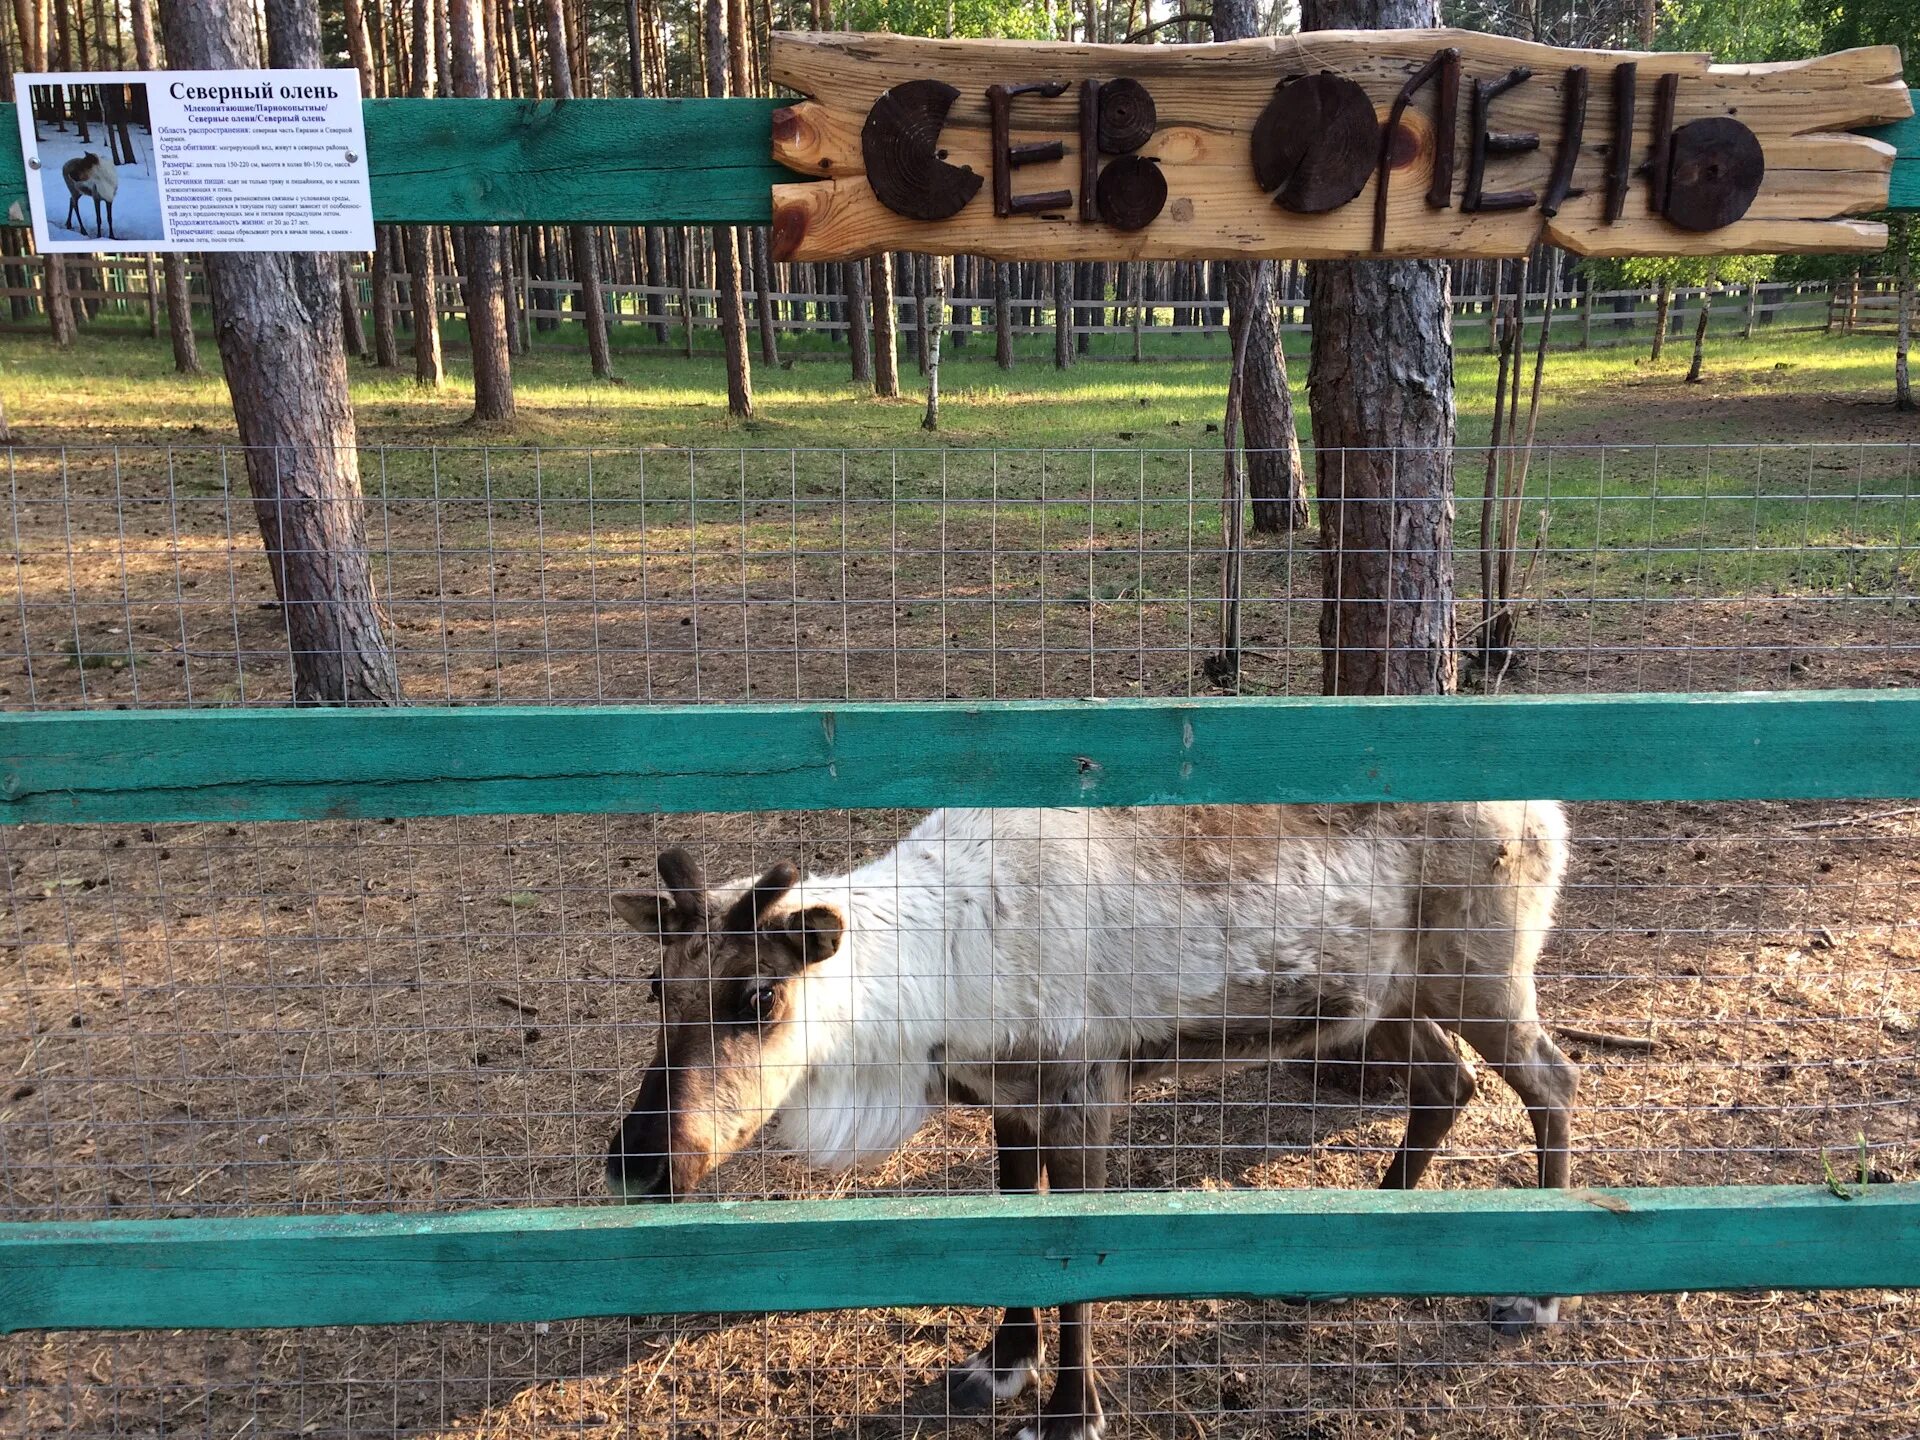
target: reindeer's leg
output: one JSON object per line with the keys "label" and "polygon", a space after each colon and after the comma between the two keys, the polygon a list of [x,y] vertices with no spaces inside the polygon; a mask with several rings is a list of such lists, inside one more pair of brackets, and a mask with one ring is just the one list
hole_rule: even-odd
{"label": "reindeer's leg", "polygon": [[[109,200],[105,204],[107,218],[106,223],[108,238],[118,238],[114,232],[113,217],[113,202]],[[99,218],[96,214],[96,227],[98,230]]]}
{"label": "reindeer's leg", "polygon": [[[948,1405],[952,1412],[985,1410],[994,1401],[1016,1397],[1038,1382],[1043,1349],[1038,1314],[1033,1307],[1008,1307],[983,1348],[948,1374]],[[1040,1163],[1037,1137],[1026,1120],[998,1111],[994,1117],[998,1190],[1002,1193],[1034,1193],[1039,1189]]]}
{"label": "reindeer's leg", "polygon": [[1473,1072],[1458,1055],[1444,1033],[1432,1020],[1417,1018],[1410,1021],[1383,1021],[1367,1034],[1367,1062],[1383,1060],[1395,1066],[1406,1065],[1409,1113],[1404,1139],[1381,1181],[1382,1189],[1410,1189],[1415,1187],[1457,1118],[1476,1093]]}
{"label": "reindeer's leg", "polygon": [[[1524,1103],[1532,1120],[1538,1154],[1538,1182],[1542,1188],[1565,1189],[1570,1183],[1571,1114],[1578,1083],[1578,1070],[1559,1050],[1535,1018],[1465,1021],[1457,1029]],[[1492,1322],[1501,1333],[1516,1334],[1558,1320],[1561,1302],[1555,1297],[1511,1296],[1494,1300]]]}
{"label": "reindeer's leg", "polygon": [[[1050,1194],[1096,1191],[1105,1189],[1108,1145],[1112,1122],[1110,1092],[1119,1082],[1099,1068],[1061,1061],[1062,1075],[1044,1078],[1040,1128],[1040,1154]],[[1091,1306],[1083,1301],[1058,1306],[1059,1333],[1054,1385],[1034,1422],[1021,1429],[1016,1440],[1101,1440],[1104,1418],[1089,1341]]]}
{"label": "reindeer's leg", "polygon": [[79,192],[70,192],[70,204],[65,223],[65,228],[78,229],[81,234],[85,236],[84,221],[80,218],[79,209]]}

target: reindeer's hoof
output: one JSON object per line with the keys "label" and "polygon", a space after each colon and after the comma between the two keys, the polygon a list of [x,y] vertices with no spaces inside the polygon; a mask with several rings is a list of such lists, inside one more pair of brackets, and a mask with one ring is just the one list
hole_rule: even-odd
{"label": "reindeer's hoof", "polygon": [[1557,1297],[1508,1296],[1495,1299],[1491,1304],[1490,1321],[1495,1331],[1503,1336],[1520,1337],[1556,1324],[1560,1318],[1561,1302]]}
{"label": "reindeer's hoof", "polygon": [[1327,1308],[1341,1307],[1352,1303],[1352,1297],[1343,1295],[1323,1296],[1290,1295],[1274,1297],[1278,1303],[1292,1307],[1301,1308],[1312,1306]]}
{"label": "reindeer's hoof", "polygon": [[947,1402],[950,1413],[978,1413],[990,1409],[995,1402],[1015,1398],[1037,1384],[1039,1379],[1038,1357],[1022,1357],[995,1368],[989,1347],[947,1371]]}

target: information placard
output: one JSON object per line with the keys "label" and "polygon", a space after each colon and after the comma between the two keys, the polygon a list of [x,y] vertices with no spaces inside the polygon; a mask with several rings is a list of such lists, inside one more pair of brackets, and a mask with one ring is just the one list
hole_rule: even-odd
{"label": "information placard", "polygon": [[350,69],[321,70],[109,72],[17,75],[16,98],[36,245],[42,252],[193,251],[367,251],[374,242],[358,73]]}

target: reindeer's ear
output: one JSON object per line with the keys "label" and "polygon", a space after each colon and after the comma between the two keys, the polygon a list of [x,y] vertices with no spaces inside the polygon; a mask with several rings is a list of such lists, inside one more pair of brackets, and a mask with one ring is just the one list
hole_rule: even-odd
{"label": "reindeer's ear", "polygon": [[761,920],[774,905],[778,903],[799,880],[800,872],[793,863],[783,861],[770,868],[731,906],[721,921],[721,932],[740,935],[750,934],[759,929]]}
{"label": "reindeer's ear", "polygon": [[845,923],[841,912],[828,905],[813,905],[786,916],[785,925],[800,952],[802,965],[810,965],[828,959],[838,951],[844,937]]}
{"label": "reindeer's ear", "polygon": [[664,940],[670,935],[690,928],[687,914],[677,905],[674,897],[664,893],[651,892],[635,894],[617,894],[612,897],[612,906],[616,914],[634,929],[653,938]]}

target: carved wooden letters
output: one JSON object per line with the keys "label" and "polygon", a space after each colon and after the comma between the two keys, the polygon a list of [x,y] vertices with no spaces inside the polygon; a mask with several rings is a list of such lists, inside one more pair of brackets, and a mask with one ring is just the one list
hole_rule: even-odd
{"label": "carved wooden letters", "polygon": [[1463,31],[1333,32],[1211,46],[1092,46],[801,34],[775,36],[774,78],[814,97],[775,115],[775,158],[822,181],[776,187],[774,232],[780,258],[825,259],[907,248],[1033,258],[1518,254],[1540,237],[1583,253],[1687,253],[1871,249],[1884,242],[1880,226],[1834,218],[1885,205],[1891,147],[1840,130],[1909,113],[1897,52],[1886,46],[1777,66],[1710,66],[1705,56],[1565,51]]}

